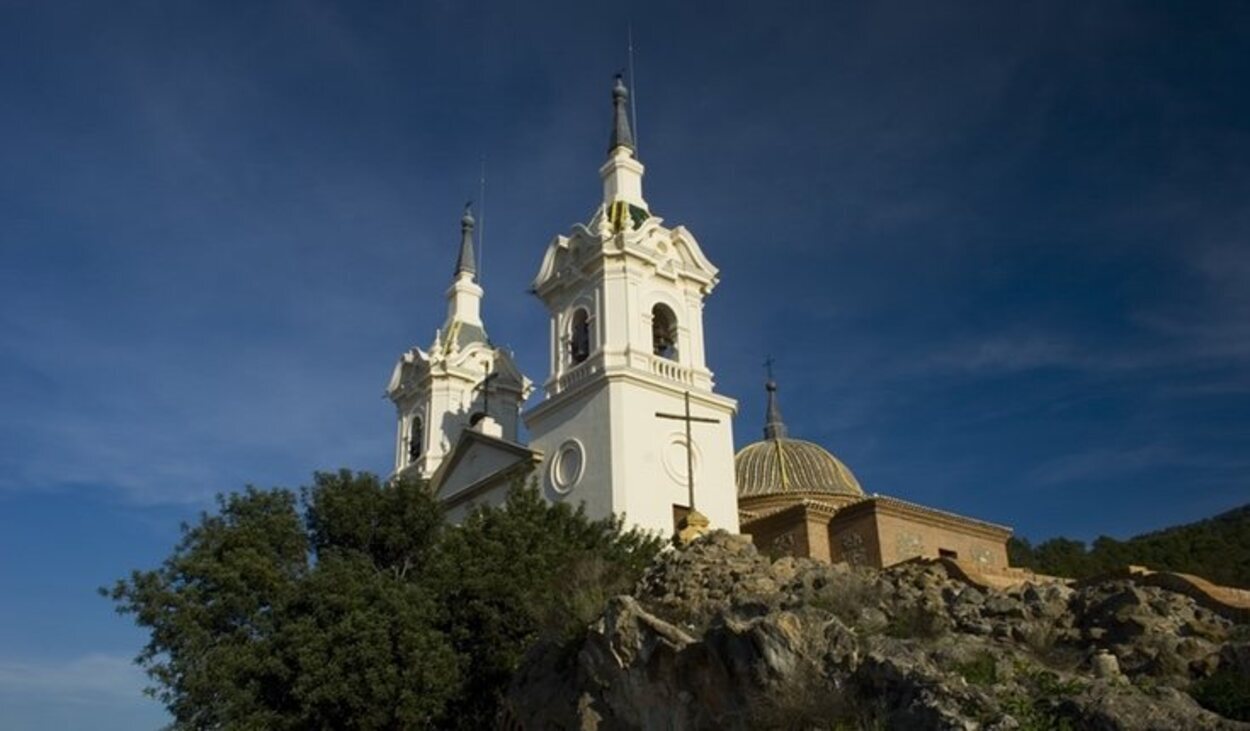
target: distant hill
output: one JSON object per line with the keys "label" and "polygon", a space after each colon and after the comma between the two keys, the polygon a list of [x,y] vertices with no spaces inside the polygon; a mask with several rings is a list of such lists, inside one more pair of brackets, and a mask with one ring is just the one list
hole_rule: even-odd
{"label": "distant hill", "polygon": [[1008,545],[1011,564],[1043,573],[1078,578],[1091,576],[1130,564],[1143,565],[1156,570],[1168,570],[1198,575],[1220,584],[1250,589],[1250,505],[1246,505],[1208,519],[1144,534],[1122,541],[1103,536],[1087,547],[1084,542],[1063,538],[1050,539],[1035,546],[1025,539],[1013,538]]}

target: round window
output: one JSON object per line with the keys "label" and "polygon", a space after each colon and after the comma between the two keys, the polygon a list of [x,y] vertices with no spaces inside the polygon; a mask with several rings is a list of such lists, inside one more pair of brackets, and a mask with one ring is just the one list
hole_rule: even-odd
{"label": "round window", "polygon": [[581,444],[575,440],[567,440],[557,449],[550,470],[550,478],[552,485],[558,492],[565,493],[572,489],[580,480],[583,474],[585,465],[584,454]]}
{"label": "round window", "polygon": [[[662,450],[662,463],[666,472],[676,482],[683,485],[688,483],[687,459],[688,459],[685,435],[681,433],[672,433]],[[693,453],[688,456],[693,463],[696,479],[700,472],[702,457],[699,444],[696,440],[693,446]]]}

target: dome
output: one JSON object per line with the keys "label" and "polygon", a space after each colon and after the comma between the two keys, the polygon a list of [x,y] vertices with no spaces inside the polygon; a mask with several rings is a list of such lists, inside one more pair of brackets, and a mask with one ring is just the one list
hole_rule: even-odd
{"label": "dome", "polygon": [[825,449],[811,442],[783,437],[774,437],[748,445],[738,452],[734,459],[738,494],[740,498],[782,494],[813,493],[839,494],[859,497],[865,494],[849,468]]}
{"label": "dome", "polygon": [[768,363],[770,370],[769,378],[765,385],[767,393],[766,423],[764,430],[765,439],[747,446],[735,455],[735,465],[738,497],[744,498],[791,494],[818,493],[860,497],[865,494],[852,472],[828,451],[814,443],[790,438],[781,416],[777,395],[778,386],[771,376],[771,358]]}

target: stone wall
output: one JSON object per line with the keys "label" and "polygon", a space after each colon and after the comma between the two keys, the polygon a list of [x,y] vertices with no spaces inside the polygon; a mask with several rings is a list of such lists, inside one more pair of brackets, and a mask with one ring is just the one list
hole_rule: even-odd
{"label": "stone wall", "polygon": [[872,514],[850,514],[838,513],[829,524],[827,528],[831,550],[831,562],[845,562],[853,566],[867,566],[880,569],[882,552],[876,517]]}

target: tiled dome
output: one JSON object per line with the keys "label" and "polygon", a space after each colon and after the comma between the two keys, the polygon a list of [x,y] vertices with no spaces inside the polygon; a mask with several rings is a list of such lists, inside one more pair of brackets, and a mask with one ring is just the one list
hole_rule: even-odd
{"label": "tiled dome", "polygon": [[764,433],[765,439],[742,448],[735,457],[738,498],[760,497],[770,495],[823,493],[860,497],[865,494],[852,472],[828,451],[814,443],[790,438],[781,416],[776,394],[777,386],[770,373],[766,386],[768,396]]}
{"label": "tiled dome", "polygon": [[850,469],[825,449],[811,442],[783,437],[774,437],[748,445],[735,455],[735,465],[738,494],[740,498],[780,494],[815,493],[828,493],[863,497],[864,492]]}

